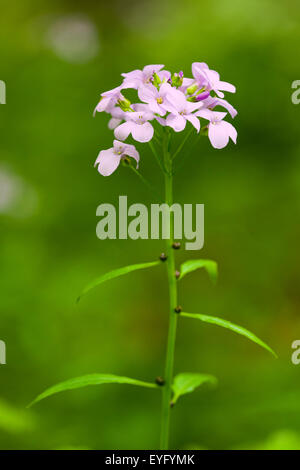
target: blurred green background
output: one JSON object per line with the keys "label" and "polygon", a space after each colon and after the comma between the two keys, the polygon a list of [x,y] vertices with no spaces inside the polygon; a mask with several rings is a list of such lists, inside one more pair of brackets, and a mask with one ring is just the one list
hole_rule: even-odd
{"label": "blurred green background", "polygon": [[[152,196],[133,173],[122,167],[110,178],[102,178],[92,166],[100,149],[110,148],[114,134],[107,129],[107,115],[91,116],[101,92],[119,85],[121,73],[149,64],[162,63],[168,69],[189,74],[192,61],[204,61],[221,73],[221,78],[236,85],[237,93],[226,97],[240,111],[234,123],[239,133],[238,146],[231,144],[222,151],[214,150],[203,136],[185,148],[185,163],[177,174],[175,184],[176,202],[205,203],[205,247],[200,253],[179,251],[177,260],[204,256],[218,261],[220,273],[218,285],[212,287],[205,272],[194,272],[180,283],[180,302],[186,311],[218,315],[251,329],[279,353],[279,360],[243,338],[213,326],[183,320],[179,325],[174,371],[206,372],[218,376],[220,386],[213,390],[208,387],[182,398],[172,412],[171,448],[243,449],[266,448],[300,448],[300,367],[291,363],[291,342],[300,338],[299,241],[300,177],[299,106],[291,104],[291,83],[300,77],[297,53],[300,42],[300,8],[297,0],[217,0],[213,2],[168,0],[136,1],[13,0],[1,3],[0,30],[0,79],[7,83],[7,105],[0,105],[0,315],[0,337],[7,345],[7,365],[0,365],[0,448],[5,449],[50,449],[73,448],[108,449],[153,449],[159,446],[160,393],[134,387],[110,385],[73,391],[50,398],[27,412],[26,405],[45,388],[67,378],[94,372],[114,373],[151,381],[163,373],[168,311],[166,275],[163,268],[136,273],[101,286],[75,306],[76,295],[92,278],[119,266],[156,259],[164,247],[161,241],[101,241],[96,238],[96,207],[103,202],[116,203],[120,194],[127,194],[129,202],[152,203]],[[162,186],[162,180],[147,144],[136,144],[141,155],[140,172]]]}

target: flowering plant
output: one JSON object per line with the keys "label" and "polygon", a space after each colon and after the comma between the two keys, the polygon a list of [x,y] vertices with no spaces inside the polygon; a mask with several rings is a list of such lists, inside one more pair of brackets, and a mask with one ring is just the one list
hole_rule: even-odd
{"label": "flowering plant", "polygon": [[[201,128],[206,132],[213,147],[220,149],[225,147],[231,138],[236,143],[237,133],[234,127],[224,119],[228,113],[213,110],[218,106],[225,108],[234,119],[237,113],[233,106],[225,100],[223,91],[235,93],[235,86],[221,80],[217,71],[210,70],[207,64],[197,62],[192,64],[192,70],[193,78],[185,78],[182,72],[172,74],[163,69],[164,65],[146,65],[143,70],[135,70],[131,72],[122,74],[124,78],[121,85],[109,91],[102,93],[100,101],[94,112],[105,112],[111,115],[108,128],[113,129],[116,140],[111,149],[101,151],[96,161],[99,171],[104,177],[113,173],[119,165],[120,161],[128,156],[134,158],[138,165],[139,159],[139,154],[133,146],[126,146],[117,141],[125,141],[130,133],[134,140],[141,143],[150,142],[154,136],[154,128],[150,121],[157,121],[162,127],[171,128],[176,132],[184,131],[188,121],[199,134],[202,119],[207,123]],[[123,96],[126,89],[135,89],[141,102],[133,104]]]}
{"label": "flowering plant", "polygon": [[[174,160],[184,145],[193,129],[208,137],[214,149],[223,149],[231,139],[236,144],[237,133],[234,127],[224,119],[228,112],[215,111],[215,108],[224,107],[234,119],[237,112],[231,104],[225,100],[223,91],[234,93],[236,88],[229,83],[220,80],[219,74],[204,63],[197,62],[192,64],[192,78],[185,78],[182,72],[172,74],[161,65],[149,65],[140,70],[136,70],[123,74],[123,81],[121,85],[103,94],[94,112],[106,112],[111,116],[108,125],[114,132],[115,138],[112,148],[100,151],[95,163],[101,175],[109,176],[117,169],[121,161],[127,162],[134,171],[141,176],[137,170],[140,158],[139,153],[135,146],[124,142],[130,134],[135,141],[142,143],[149,142],[152,151],[164,175],[165,185],[165,202],[170,208],[173,203],[173,186]],[[180,248],[180,243],[174,241],[173,218],[171,212],[168,222],[170,237],[166,240],[165,253],[161,254],[158,261],[136,264],[120,268],[100,276],[85,288],[78,300],[91,289],[109,280],[136,270],[151,268],[165,262],[167,268],[169,295],[169,325],[164,378],[158,377],[155,382],[147,382],[126,377],[107,374],[93,374],[71,379],[47,389],[34,400],[32,404],[56,393],[85,386],[109,383],[123,383],[162,390],[161,439],[161,449],[168,449],[169,443],[170,410],[181,396],[191,392],[205,383],[216,383],[215,377],[201,373],[181,373],[173,377],[176,330],[179,318],[195,319],[226,328],[245,337],[261,346],[276,356],[273,350],[255,335],[246,329],[221,318],[197,313],[186,313],[178,303],[178,283],[186,274],[201,268],[205,269],[213,282],[217,279],[217,263],[209,259],[188,260],[176,269],[174,251]],[[170,143],[173,131],[177,133],[182,131],[191,123],[191,128],[175,152],[171,151]],[[125,96],[126,90],[135,89],[141,102],[132,104]],[[136,161],[136,167],[131,166],[130,157]],[[159,128],[154,129],[155,121]]]}

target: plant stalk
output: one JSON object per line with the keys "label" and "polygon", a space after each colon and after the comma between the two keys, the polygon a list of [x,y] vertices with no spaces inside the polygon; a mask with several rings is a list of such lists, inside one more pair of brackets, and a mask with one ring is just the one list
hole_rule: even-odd
{"label": "plant stalk", "polygon": [[[173,213],[170,217],[170,239],[166,241],[167,269],[169,292],[169,327],[167,344],[167,348],[164,378],[165,382],[163,389],[161,425],[161,435],[160,446],[161,450],[167,450],[169,446],[169,438],[170,416],[172,390],[173,372],[175,345],[177,322],[177,315],[174,310],[177,306],[177,289],[175,273],[175,261],[174,250],[172,247],[174,240],[174,230]],[[171,207],[173,203],[173,187],[172,164],[172,160],[168,148],[168,134],[166,134],[164,149],[164,160],[167,171],[165,174],[165,202]]]}

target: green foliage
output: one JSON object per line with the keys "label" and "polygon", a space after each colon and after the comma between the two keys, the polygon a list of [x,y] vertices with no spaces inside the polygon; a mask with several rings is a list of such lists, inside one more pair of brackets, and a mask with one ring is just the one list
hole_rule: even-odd
{"label": "green foliage", "polygon": [[31,415],[27,412],[21,409],[15,407],[5,401],[1,399],[0,402],[0,430],[3,430],[8,433],[15,434],[31,430],[34,428],[34,423]]}
{"label": "green foliage", "polygon": [[86,294],[92,289],[106,281],[119,277],[134,271],[153,267],[159,265],[161,261],[157,261],[153,262],[143,263],[127,266],[108,272],[92,281],[90,284],[88,284],[77,299],[78,303],[82,297]]}
{"label": "green foliage", "polygon": [[178,279],[181,279],[187,274],[201,268],[204,268],[207,272],[212,282],[216,283],[218,275],[218,267],[216,262],[212,260],[204,259],[199,259],[197,260],[189,260],[185,262],[181,265],[180,272],[180,278]]}
{"label": "green foliage", "polygon": [[126,377],[118,376],[110,374],[90,374],[65,381],[55,385],[47,389],[42,393],[35,398],[27,407],[30,407],[41,400],[57,393],[65,391],[84,387],[92,385],[110,384],[111,383],[127,384],[150,388],[158,388],[157,384],[154,384],[134,379]]}
{"label": "green foliage", "polygon": [[205,383],[210,383],[215,385],[217,383],[217,379],[213,376],[207,374],[193,373],[182,373],[175,376],[172,388],[174,394],[172,399],[172,403],[175,404],[180,396],[189,393],[193,392],[195,389],[199,387]]}
{"label": "green foliage", "polygon": [[251,332],[243,327],[232,323],[228,321],[217,317],[199,314],[192,314],[182,312],[180,316],[197,319],[203,322],[213,324],[230,330],[236,333],[246,337],[250,340],[254,342],[270,352],[273,356],[277,358],[276,354],[270,347]]}

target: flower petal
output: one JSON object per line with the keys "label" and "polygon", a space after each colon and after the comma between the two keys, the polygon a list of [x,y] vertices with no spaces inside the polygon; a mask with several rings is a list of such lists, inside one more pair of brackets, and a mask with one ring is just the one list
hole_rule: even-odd
{"label": "flower petal", "polygon": [[158,92],[156,88],[151,84],[147,86],[143,85],[141,85],[138,90],[138,96],[140,100],[146,103],[148,103],[154,99],[158,96]]}
{"label": "flower petal", "polygon": [[148,65],[143,68],[143,73],[148,76],[149,74],[149,76],[153,75],[154,72],[156,72],[156,73],[161,70],[164,66],[165,65]]}
{"label": "flower petal", "polygon": [[122,119],[120,119],[112,117],[109,121],[108,124],[108,128],[111,130],[115,129],[122,121]]}
{"label": "flower petal", "polygon": [[149,122],[145,122],[144,124],[137,124],[133,123],[131,132],[134,139],[139,142],[148,142],[152,139],[154,132],[154,130],[152,126]]}
{"label": "flower petal", "polygon": [[155,118],[159,123],[161,125],[165,127],[166,125],[166,120],[158,116],[155,116]]}
{"label": "flower petal", "polygon": [[95,165],[99,164],[98,165],[98,172],[104,176],[108,176],[112,174],[117,168],[119,165],[121,159],[121,155],[115,154],[115,153],[112,147],[111,149],[101,151],[98,156]]}
{"label": "flower petal", "polygon": [[188,120],[196,129],[198,133],[200,130],[200,122],[198,118],[195,115],[191,114],[190,114],[185,116],[186,120]]}
{"label": "flower petal", "polygon": [[228,121],[223,121],[219,124],[221,124],[223,128],[227,133],[228,135],[235,144],[236,144],[237,138],[237,132],[235,128],[232,124],[227,122]]}
{"label": "flower petal", "polygon": [[214,112],[208,109],[201,109],[195,113],[195,116],[198,116],[210,121],[213,120]]}
{"label": "flower petal", "polygon": [[227,91],[231,93],[235,93],[236,91],[236,90],[235,86],[227,82],[223,81],[219,81],[217,85],[219,90],[222,90]]}
{"label": "flower petal", "polygon": [[184,117],[178,114],[171,114],[167,116],[166,121],[166,125],[171,127],[177,132],[183,131],[186,125],[186,119],[184,119]]}
{"label": "flower petal", "polygon": [[219,105],[225,108],[230,114],[233,119],[237,114],[237,110],[227,101],[223,99],[216,99],[217,104],[216,102],[215,106]]}
{"label": "flower petal", "polygon": [[226,130],[227,129],[222,126],[222,122],[217,122],[219,123],[210,124],[209,126],[208,135],[211,143],[213,147],[217,149],[221,149],[225,147],[228,143],[229,139],[229,136]]}
{"label": "flower petal", "polygon": [[166,114],[166,110],[164,109],[163,105],[161,106],[158,104],[156,100],[151,100],[153,101],[149,102],[149,108],[151,111],[152,112],[160,115],[163,116]]}
{"label": "flower petal", "polygon": [[132,122],[130,121],[128,121],[124,123],[115,128],[114,133],[116,139],[124,141],[128,136],[132,130]]}

